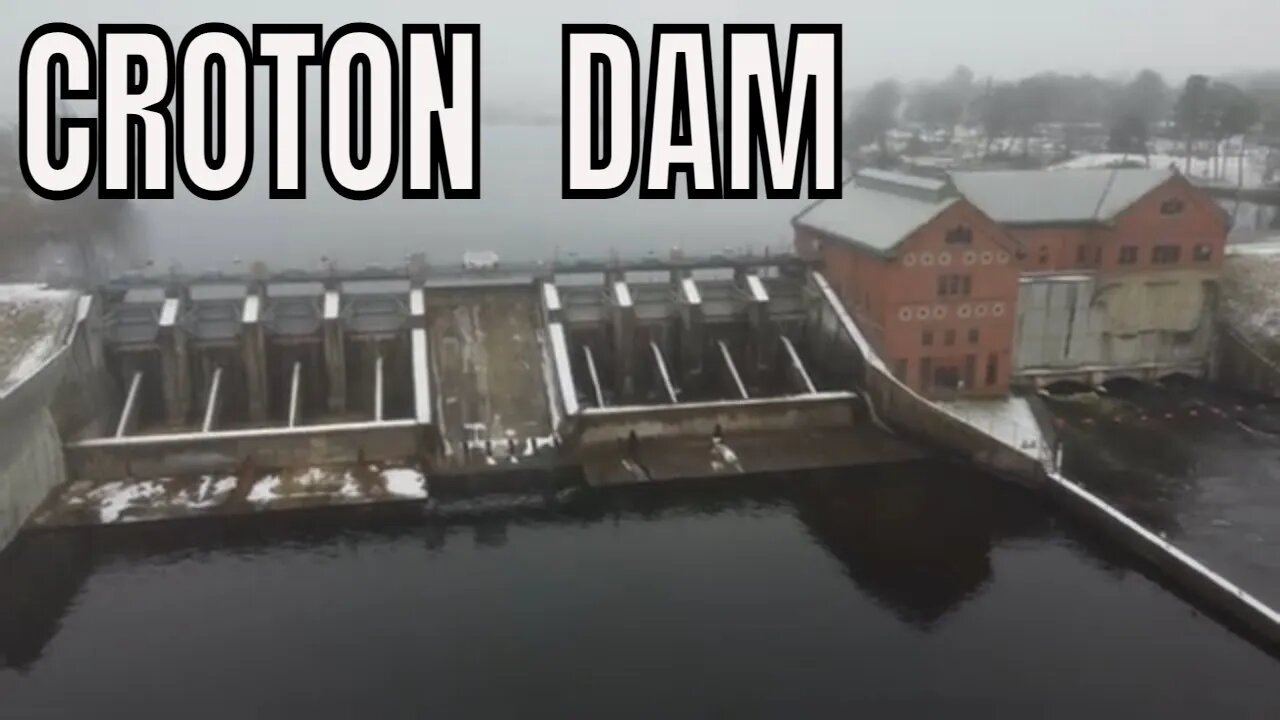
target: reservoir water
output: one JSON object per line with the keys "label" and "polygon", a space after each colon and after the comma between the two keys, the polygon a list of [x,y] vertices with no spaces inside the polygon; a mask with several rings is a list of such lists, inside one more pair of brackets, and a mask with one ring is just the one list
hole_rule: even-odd
{"label": "reservoir water", "polygon": [[6,556],[0,574],[0,715],[7,717],[752,717],[861,715],[871,717],[1274,717],[1280,700],[1280,665],[1193,609],[1028,492],[949,464],[925,463],[889,468],[578,494],[554,509],[425,516],[420,505],[28,535]]}
{"label": "reservoir water", "polygon": [[[577,494],[552,507],[441,514],[416,505],[27,534],[0,558],[0,717],[20,718],[764,717],[1280,717],[1280,664],[1158,583],[1133,557],[1070,521],[1037,495],[958,465],[933,463]],[[137,204],[132,212],[148,258],[194,270],[266,260],[274,269],[312,268],[325,256],[347,267],[400,263],[409,252],[452,264],[466,248],[494,249],[506,260],[536,260],[558,254],[629,256],[787,245],[789,219],[804,201],[567,201],[559,199],[558,127],[485,127],[484,199],[475,201],[344,201],[332,195],[312,162],[311,201],[268,201],[260,172],[238,198],[214,204],[188,198]],[[1250,473],[1274,461],[1277,440],[1259,439],[1255,455],[1214,473]]]}

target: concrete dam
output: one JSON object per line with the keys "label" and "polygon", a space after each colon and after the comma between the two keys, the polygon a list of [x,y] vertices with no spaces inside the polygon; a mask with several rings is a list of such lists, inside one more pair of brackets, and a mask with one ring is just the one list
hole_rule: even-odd
{"label": "concrete dam", "polygon": [[90,317],[103,366],[94,369],[116,398],[103,420],[66,440],[68,475],[77,480],[103,481],[370,463],[416,467],[431,478],[496,474],[512,469],[577,467],[592,485],[890,461],[916,456],[918,451],[873,422],[855,378],[828,348],[843,341],[830,301],[815,287],[811,269],[793,258],[748,261],[700,260],[620,264],[599,263],[470,271],[370,271],[339,276],[288,274],[252,278],[221,276],[118,280],[104,288]]}
{"label": "concrete dam", "polygon": [[0,395],[7,422],[26,433],[0,467],[7,495],[5,542],[22,526],[39,528],[394,501],[471,502],[491,496],[551,499],[577,488],[901,462],[939,453],[1031,487],[1107,533],[1186,594],[1270,651],[1280,653],[1280,614],[1062,474],[1052,424],[1024,397],[992,400],[983,407],[925,399],[889,371],[816,265],[797,257],[738,257],[558,262],[540,265],[429,267],[416,260],[405,267],[348,272],[215,274],[117,278],[88,294],[71,294],[59,349],[26,381]]}

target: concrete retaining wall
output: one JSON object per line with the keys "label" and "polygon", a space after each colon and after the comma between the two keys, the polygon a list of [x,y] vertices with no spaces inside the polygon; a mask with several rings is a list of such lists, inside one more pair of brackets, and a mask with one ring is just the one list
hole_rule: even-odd
{"label": "concrete retaining wall", "polygon": [[1243,626],[1247,637],[1272,654],[1280,654],[1280,614],[1264,604],[1173,545],[1157,536],[1077,484],[1056,473],[1047,474],[1049,493],[1067,509],[1105,532],[1111,537],[1152,564],[1192,599],[1230,620]]}
{"label": "concrete retaining wall", "polygon": [[874,417],[901,434],[917,438],[971,460],[991,470],[1025,481],[1037,481],[1042,470],[1037,460],[955,417],[916,393],[895,377],[884,364],[845,309],[831,287],[821,275],[814,273],[811,281],[823,301],[817,311],[822,313],[817,324],[824,336],[818,340],[825,347],[835,346],[837,355],[861,371],[860,382]]}
{"label": "concrete retaining wall", "polygon": [[640,437],[647,439],[681,436],[710,438],[717,426],[726,433],[798,430],[807,427],[853,427],[858,415],[859,398],[851,393],[837,392],[802,396],[755,400],[697,403],[683,403],[675,405],[584,409],[578,414],[576,441],[579,446],[615,443],[626,440],[633,431]]}
{"label": "concrete retaining wall", "polygon": [[1031,457],[954,417],[914,393],[893,378],[820,275],[814,275],[815,286],[829,299],[839,316],[847,341],[862,358],[871,410],[900,430],[923,438],[945,448],[967,455],[980,465],[1048,491],[1065,508],[1106,533],[1149,562],[1192,600],[1246,631],[1244,636],[1273,654],[1280,654],[1280,615],[1182,551],[1146,529],[1098,497],[1045,466],[1039,459]]}
{"label": "concrete retaining wall", "polygon": [[0,442],[4,447],[0,461],[0,549],[4,548],[16,535],[32,512],[40,505],[51,490],[64,482],[66,478],[61,442],[54,419],[46,409],[41,408],[26,416],[21,422],[11,424]]}
{"label": "concrete retaining wall", "polygon": [[274,469],[389,461],[409,461],[418,459],[421,434],[428,430],[412,421],[393,421],[375,425],[370,423],[158,436],[137,436],[89,440],[66,445],[66,460],[70,475],[78,480],[110,480],[124,478],[159,478],[205,472],[232,472],[239,468]]}
{"label": "concrete retaining wall", "polygon": [[65,330],[69,335],[68,341],[28,378],[0,397],[0,550],[7,546],[33,511],[43,502],[49,491],[65,481],[66,475],[61,438],[54,418],[49,409],[62,381],[71,356],[70,349],[78,335],[78,324],[68,323]]}

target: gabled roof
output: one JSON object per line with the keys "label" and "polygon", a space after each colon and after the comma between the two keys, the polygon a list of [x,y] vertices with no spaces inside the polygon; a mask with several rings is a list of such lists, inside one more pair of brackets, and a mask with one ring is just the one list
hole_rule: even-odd
{"label": "gabled roof", "polygon": [[888,255],[906,238],[960,200],[951,182],[876,170],[862,170],[845,183],[842,197],[819,201],[795,217],[793,223],[822,233],[841,238],[880,254]]}
{"label": "gabled roof", "polygon": [[1008,225],[1025,225],[1067,223],[1104,223],[1113,219],[1140,199],[1174,176],[1173,170],[1129,169],[1106,169],[1018,171],[977,171],[952,173],[951,178],[960,193],[998,222]]}

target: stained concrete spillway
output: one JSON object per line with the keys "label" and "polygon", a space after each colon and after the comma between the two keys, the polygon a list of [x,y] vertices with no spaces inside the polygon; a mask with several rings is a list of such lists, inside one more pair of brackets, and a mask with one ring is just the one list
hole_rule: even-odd
{"label": "stained concrete spillway", "polygon": [[809,269],[792,259],[673,264],[658,269],[623,265],[457,274],[306,277],[297,275],[233,282],[225,278],[122,282],[105,299],[102,323],[109,380],[117,389],[119,411],[111,423],[68,445],[73,477],[106,479],[366,462],[414,463],[433,476],[536,467],[581,466],[590,482],[608,483],[898,460],[915,452],[871,422],[841,353],[834,353],[830,300],[813,289]]}

